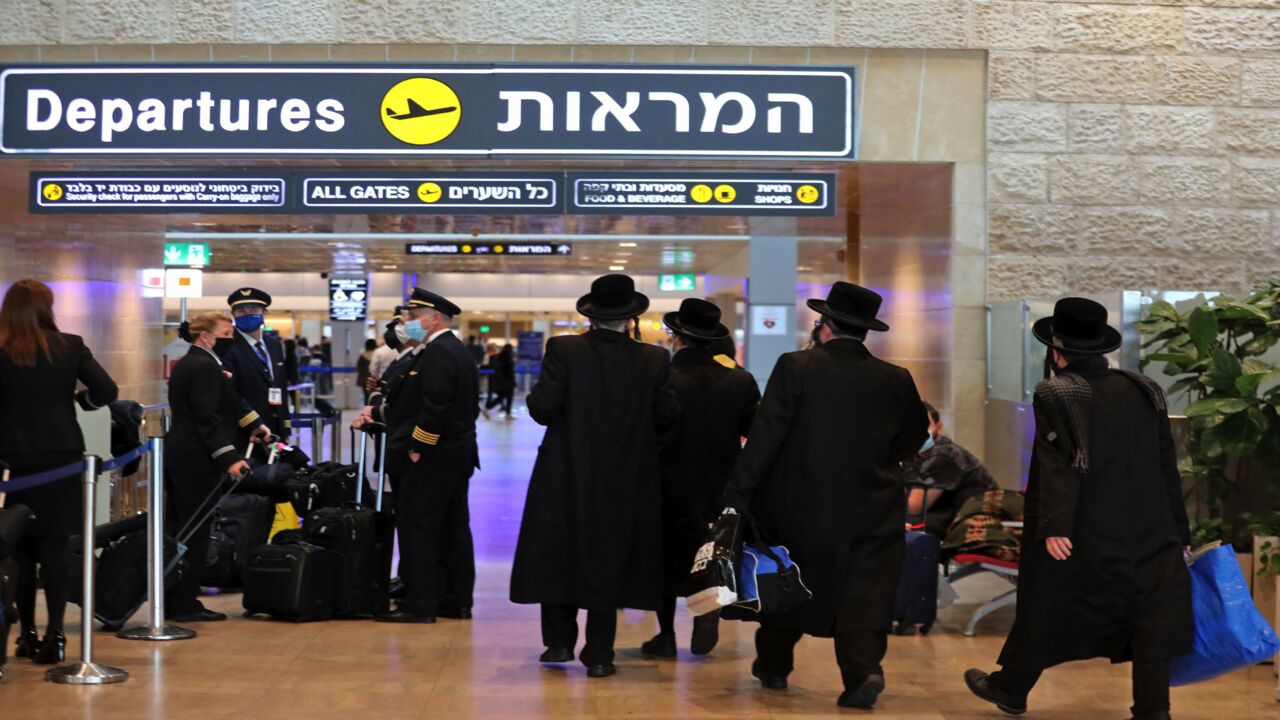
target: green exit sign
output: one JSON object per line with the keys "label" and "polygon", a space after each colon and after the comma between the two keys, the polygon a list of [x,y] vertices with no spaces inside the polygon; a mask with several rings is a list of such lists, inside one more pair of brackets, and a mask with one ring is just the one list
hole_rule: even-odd
{"label": "green exit sign", "polygon": [[207,266],[210,261],[210,245],[206,243],[165,243],[163,265],[168,266]]}
{"label": "green exit sign", "polygon": [[696,290],[696,274],[664,274],[659,276],[659,291],[666,292],[688,292]]}

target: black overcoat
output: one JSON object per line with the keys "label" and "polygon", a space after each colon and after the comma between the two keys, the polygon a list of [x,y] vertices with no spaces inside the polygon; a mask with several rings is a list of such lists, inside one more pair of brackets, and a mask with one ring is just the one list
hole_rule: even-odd
{"label": "black overcoat", "polygon": [[[289,392],[290,374],[285,362],[283,347],[277,339],[263,336],[262,341],[270,359],[272,367],[270,371],[244,334],[237,330],[232,346],[221,359],[226,370],[231,373],[231,382],[242,401],[242,414],[235,419],[243,431],[251,431],[264,424],[275,434],[285,438],[292,434]],[[282,404],[273,406],[269,402],[269,392],[272,387],[280,389]],[[248,443],[248,432],[242,432],[238,444],[242,449]]]}
{"label": "black overcoat", "polygon": [[[1102,657],[1118,662],[1131,659],[1136,645],[1152,660],[1165,659],[1190,652],[1192,635],[1189,577],[1182,550],[1191,541],[1167,413],[1156,410],[1149,394],[1127,375],[1101,367],[1073,371],[1088,380],[1094,398],[1088,410],[1088,472],[1077,473],[1062,448],[1064,429],[1053,427],[1043,390],[1038,388],[1033,400],[1036,428],[1028,487],[1016,619],[999,661],[1004,666],[1042,668],[1073,660]],[[1047,537],[1069,537],[1074,551],[1067,561],[1052,560],[1044,544]]]}
{"label": "black overcoat", "polygon": [[759,387],[753,376],[745,370],[726,367],[714,359],[710,351],[704,348],[690,347],[678,351],[672,359],[671,384],[680,402],[680,420],[671,440],[662,450],[663,471],[665,571],[670,591],[682,594],[698,547],[705,542],[708,526],[723,509],[721,500],[741,450],[741,438],[748,436],[760,399]]}
{"label": "black overcoat", "polygon": [[168,396],[172,417],[171,427],[166,437],[165,464],[171,469],[181,469],[184,476],[201,476],[215,479],[244,457],[236,448],[238,417],[242,410],[241,399],[213,353],[193,344],[186,355],[173,366],[168,387]]}
{"label": "black overcoat", "polygon": [[678,421],[679,404],[669,384],[670,364],[667,353],[659,347],[638,343],[621,333],[596,329],[581,336],[557,337],[549,341],[539,380],[526,401],[533,419],[547,428],[531,478],[513,568],[511,595],[512,602],[572,605],[581,608],[627,608],[657,610],[663,591],[660,441]]}
{"label": "black overcoat", "polygon": [[776,364],[726,497],[726,503],[751,513],[770,543],[787,546],[814,597],[797,610],[777,617],[779,625],[824,638],[854,630],[887,630],[891,627],[894,600],[904,549],[905,494],[897,463],[919,450],[927,435],[928,418],[909,371],[873,357],[861,341],[838,338],[813,349],[783,355]]}
{"label": "black overcoat", "polygon": [[[468,476],[479,464],[476,433],[478,372],[463,342],[451,331],[442,334],[411,355],[403,375],[387,391],[385,403],[373,416],[387,423],[387,469],[398,475],[428,467],[443,468]],[[422,455],[421,466],[415,467],[408,456],[411,451]]]}

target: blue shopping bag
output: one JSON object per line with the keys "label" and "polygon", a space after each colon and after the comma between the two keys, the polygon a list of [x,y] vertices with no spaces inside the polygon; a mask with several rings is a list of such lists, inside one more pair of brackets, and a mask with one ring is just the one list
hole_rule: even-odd
{"label": "blue shopping bag", "polygon": [[804,584],[798,567],[791,559],[787,547],[747,544],[743,547],[737,574],[739,585],[737,606],[762,614],[790,612],[808,601],[813,595]]}
{"label": "blue shopping bag", "polygon": [[1267,660],[1280,651],[1280,639],[1255,607],[1246,580],[1231,546],[1221,546],[1193,559],[1190,565],[1194,629],[1194,643],[1192,654],[1172,659],[1171,668],[1171,685],[1180,686],[1208,680],[1244,667]]}

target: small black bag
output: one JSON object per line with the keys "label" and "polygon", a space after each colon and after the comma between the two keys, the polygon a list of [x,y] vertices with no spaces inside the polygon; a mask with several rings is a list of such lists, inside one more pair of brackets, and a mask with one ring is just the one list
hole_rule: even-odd
{"label": "small black bag", "polygon": [[731,510],[725,510],[710,527],[707,540],[697,551],[687,586],[688,591],[687,606],[692,614],[696,616],[714,612],[737,601],[737,582],[735,572],[735,559],[740,551],[742,539],[742,516]]}

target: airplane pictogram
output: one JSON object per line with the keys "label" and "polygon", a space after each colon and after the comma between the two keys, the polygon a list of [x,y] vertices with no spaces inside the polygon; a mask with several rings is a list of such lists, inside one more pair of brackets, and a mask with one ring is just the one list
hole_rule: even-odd
{"label": "airplane pictogram", "polygon": [[454,112],[459,109],[455,106],[430,109],[425,109],[413,99],[407,99],[408,112],[396,114],[391,108],[386,108],[386,113],[389,119],[398,120],[408,120]]}

